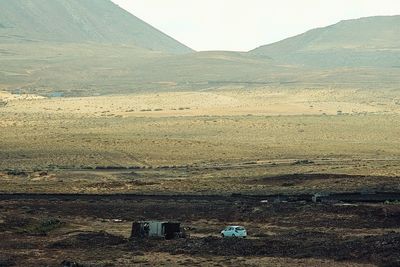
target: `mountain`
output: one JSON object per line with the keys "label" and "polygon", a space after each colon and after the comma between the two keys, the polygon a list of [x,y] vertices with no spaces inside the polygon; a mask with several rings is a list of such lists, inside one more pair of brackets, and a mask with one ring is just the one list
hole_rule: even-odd
{"label": "mountain", "polygon": [[251,89],[259,87],[318,88],[334,88],[397,89],[400,82],[400,59],[399,16],[367,18],[342,22],[326,28],[316,29],[301,35],[245,53],[220,51],[195,52],[155,29],[117,6],[108,0],[0,0],[0,89],[16,93],[32,93],[47,96],[57,95],[72,96],[83,96],[109,94],[126,94],[143,91],[212,90],[222,88],[240,88]]}
{"label": "mountain", "polygon": [[109,0],[0,0],[0,43],[17,43],[48,42],[71,43],[89,43],[118,44],[133,45],[145,49],[165,52],[177,54],[192,52],[191,49],[149,25],[121,8]]}
{"label": "mountain", "polygon": [[323,28],[314,29],[302,34],[273,44],[262,46],[250,52],[250,54],[260,56],[267,56],[281,61],[300,64],[332,67],[341,66],[381,66],[385,67],[400,66],[400,16],[381,16],[377,17],[370,17],[358,19],[342,21],[334,25]]}

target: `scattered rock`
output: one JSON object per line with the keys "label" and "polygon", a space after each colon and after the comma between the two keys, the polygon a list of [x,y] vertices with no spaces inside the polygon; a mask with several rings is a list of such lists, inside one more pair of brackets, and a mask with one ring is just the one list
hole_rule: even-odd
{"label": "scattered rock", "polygon": [[16,266],[16,263],[14,258],[10,257],[6,257],[0,256],[0,267],[7,267]]}
{"label": "scattered rock", "polygon": [[127,241],[126,239],[120,236],[116,236],[103,231],[99,232],[88,232],[77,234],[79,235],[72,236],[60,241],[58,241],[50,245],[51,248],[56,248],[60,249],[67,248],[74,248],[89,249],[93,247],[103,247],[120,245],[126,243]]}

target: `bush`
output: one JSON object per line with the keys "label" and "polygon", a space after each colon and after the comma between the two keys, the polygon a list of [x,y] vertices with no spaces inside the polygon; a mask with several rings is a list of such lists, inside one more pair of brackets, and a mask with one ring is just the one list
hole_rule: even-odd
{"label": "bush", "polygon": [[65,224],[58,219],[54,218],[49,218],[51,219],[47,219],[34,223],[28,225],[19,229],[19,232],[34,235],[40,235],[44,236],[48,234],[50,232],[60,227]]}

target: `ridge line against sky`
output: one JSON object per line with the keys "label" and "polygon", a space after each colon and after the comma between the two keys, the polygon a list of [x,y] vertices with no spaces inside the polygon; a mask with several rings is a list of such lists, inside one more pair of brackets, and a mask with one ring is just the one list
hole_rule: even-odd
{"label": "ridge line against sky", "polygon": [[198,51],[213,50],[248,51],[264,45],[276,42],[305,32],[311,29],[328,26],[343,20],[372,16],[387,15],[400,15],[400,0],[394,0],[271,0],[162,0],[111,0],[116,4],[160,30],[186,45]]}

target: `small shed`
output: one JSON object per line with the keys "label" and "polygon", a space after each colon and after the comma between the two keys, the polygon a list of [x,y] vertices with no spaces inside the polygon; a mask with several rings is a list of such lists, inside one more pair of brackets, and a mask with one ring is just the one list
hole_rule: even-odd
{"label": "small shed", "polygon": [[132,225],[131,238],[158,238],[173,239],[179,237],[185,237],[184,231],[181,229],[181,225],[177,222],[155,221],[141,221],[139,222],[134,222]]}

